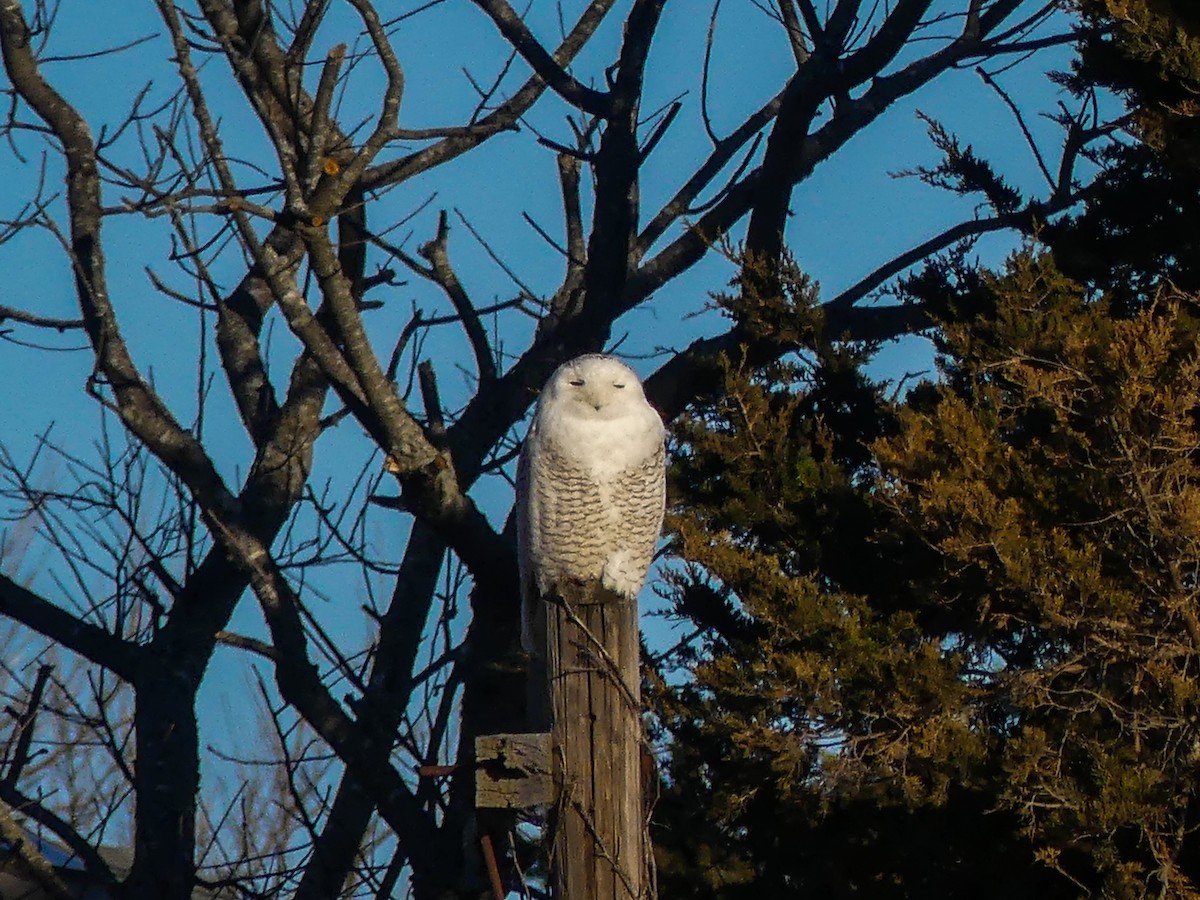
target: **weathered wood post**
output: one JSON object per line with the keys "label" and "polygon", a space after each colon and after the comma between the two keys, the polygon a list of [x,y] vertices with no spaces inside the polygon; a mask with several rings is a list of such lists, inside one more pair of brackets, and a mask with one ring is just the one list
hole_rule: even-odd
{"label": "weathered wood post", "polygon": [[546,840],[549,846],[550,886],[554,900],[653,900],[655,893],[641,771],[643,743],[640,697],[638,617],[636,600],[605,591],[597,583],[567,584],[538,604],[537,632],[546,634],[545,655],[530,659],[529,724],[533,733],[483,735],[476,739],[476,804],[482,809],[550,808]]}
{"label": "weathered wood post", "polygon": [[566,585],[545,603],[547,621],[546,694],[555,770],[559,793],[551,820],[551,885],[555,900],[642,900],[653,896],[640,770],[642,739],[639,666],[638,614],[636,601],[609,592],[594,584]]}

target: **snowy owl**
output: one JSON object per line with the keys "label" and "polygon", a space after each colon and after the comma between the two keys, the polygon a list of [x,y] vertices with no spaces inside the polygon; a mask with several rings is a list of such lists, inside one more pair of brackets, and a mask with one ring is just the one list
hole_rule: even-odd
{"label": "snowy owl", "polygon": [[517,481],[517,539],[522,598],[522,645],[528,653],[543,654],[544,630],[538,598],[562,583],[599,579],[604,587],[626,598],[635,598],[644,581],[662,525],[665,500],[665,431],[658,413],[648,404],[635,371],[611,355],[587,354],[565,363],[556,370],[543,389],[519,461]]}

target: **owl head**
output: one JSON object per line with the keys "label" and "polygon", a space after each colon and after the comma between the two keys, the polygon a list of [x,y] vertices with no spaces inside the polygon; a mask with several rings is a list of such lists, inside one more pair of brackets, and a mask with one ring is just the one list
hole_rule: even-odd
{"label": "owl head", "polygon": [[615,419],[627,417],[632,412],[646,409],[647,405],[639,378],[629,366],[614,357],[601,354],[586,354],[562,364],[549,379],[540,399],[540,405],[552,404],[559,411],[575,417],[594,419]]}

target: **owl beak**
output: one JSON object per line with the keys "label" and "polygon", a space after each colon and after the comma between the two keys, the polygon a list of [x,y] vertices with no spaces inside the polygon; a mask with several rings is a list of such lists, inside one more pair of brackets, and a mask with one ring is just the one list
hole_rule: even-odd
{"label": "owl beak", "polygon": [[603,400],[596,395],[589,385],[583,398],[587,404],[597,411],[600,411],[603,405]]}

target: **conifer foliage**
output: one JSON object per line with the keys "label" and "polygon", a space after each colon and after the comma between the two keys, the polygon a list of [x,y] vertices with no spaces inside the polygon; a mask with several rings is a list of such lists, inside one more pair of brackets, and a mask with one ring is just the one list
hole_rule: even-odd
{"label": "conifer foliage", "polygon": [[[980,268],[963,246],[901,280],[900,295],[927,311],[939,370],[920,385],[874,386],[860,371],[872,348],[848,349],[824,331],[802,276],[786,273],[782,300],[727,299],[732,314],[784,322],[781,305],[809,327],[785,336],[798,349],[791,362],[757,370],[731,359],[720,400],[692,410],[678,427],[672,546],[680,562],[671,600],[684,629],[679,646],[657,658],[649,680],[668,761],[655,823],[664,895],[712,898],[766,897],[1200,898],[1200,610],[1200,472],[1197,236],[1200,230],[1200,13],[1192,0],[1081,0],[1080,61],[1063,83],[1082,97],[1104,87],[1127,102],[1126,134],[1092,157],[1102,170],[1073,214],[1035,229],[1036,239],[997,273]],[[949,137],[940,142],[954,176],[962,170]],[[960,193],[987,189],[922,173]]]}
{"label": "conifer foliage", "polygon": [[1117,91],[1127,103],[1129,128],[1136,140],[1116,143],[1097,154],[1103,170],[1086,192],[1083,211],[1048,228],[1043,236],[1053,244],[1062,269],[1076,278],[1101,287],[1119,301],[1130,305],[1153,293],[1151,281],[1165,276],[1184,290],[1200,291],[1200,116],[1200,5],[1188,0],[1084,0],[1079,5],[1088,27],[1081,31],[1080,57],[1066,85],[1082,96],[1100,87]]}
{"label": "conifer foliage", "polygon": [[1080,9],[1096,27],[1084,43],[1081,71],[1086,78],[1127,93],[1134,103],[1141,132],[1151,146],[1168,151],[1176,163],[1200,168],[1200,65],[1200,7],[1191,0],[1081,0]]}
{"label": "conifer foliage", "polygon": [[1051,258],[1028,251],[974,287],[990,295],[992,314],[941,329],[941,377],[889,405],[863,378],[836,377],[848,361],[821,352],[791,369],[749,375],[731,366],[725,396],[681,427],[675,525],[677,553],[691,565],[677,580],[676,607],[699,626],[698,638],[672,659],[687,677],[657,682],[661,725],[673,738],[668,791],[659,808],[662,879],[685,896],[1195,897],[1200,887],[1196,762],[1200,755],[1200,625],[1196,613],[1200,557],[1200,471],[1196,470],[1200,376],[1194,300],[1163,291],[1123,319],[1057,270]]}

